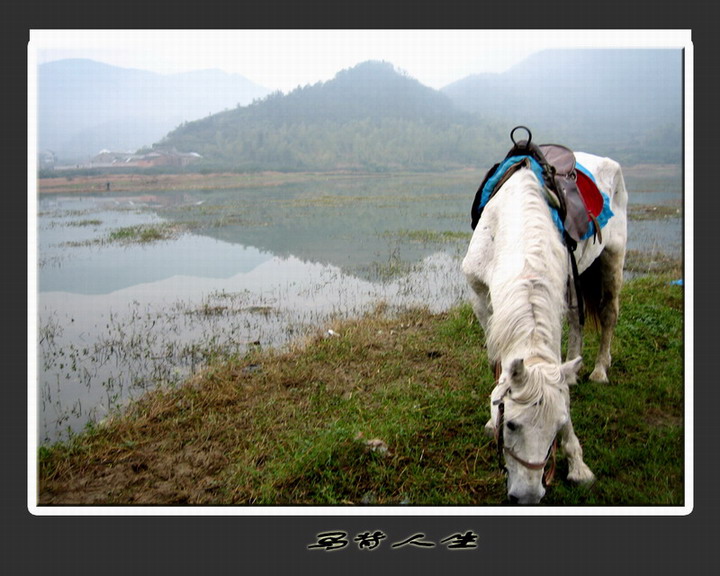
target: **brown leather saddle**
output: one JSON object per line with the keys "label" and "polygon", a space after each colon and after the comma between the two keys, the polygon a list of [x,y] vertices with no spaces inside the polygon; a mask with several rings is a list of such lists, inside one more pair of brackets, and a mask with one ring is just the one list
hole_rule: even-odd
{"label": "brown leather saddle", "polygon": [[565,210],[564,227],[568,234],[576,241],[580,241],[587,235],[590,222],[594,224],[594,233],[599,242],[602,243],[601,229],[596,220],[603,208],[603,199],[601,194],[593,180],[583,172],[576,167],[576,159],[573,151],[564,146],[553,144],[545,144],[538,147],[550,167],[555,186],[550,191],[564,196]]}
{"label": "brown leather saddle", "polygon": [[[523,126],[518,126],[511,131],[513,146],[506,156],[506,160],[510,158],[521,157],[519,161],[509,166],[493,187],[490,198],[496,193],[515,171],[528,165],[527,156],[533,159],[541,166],[545,187],[549,192],[552,206],[557,210],[563,224],[566,235],[574,242],[579,242],[587,236],[591,221],[593,225],[593,235],[602,243],[601,229],[596,219],[602,212],[604,199],[592,178],[577,168],[574,152],[565,146],[554,144],[537,145],[531,142],[532,136],[529,129]],[[494,175],[500,164],[496,164],[487,174],[477,193],[473,206],[472,227],[475,228],[481,212],[480,198],[485,185]],[[518,129],[525,130],[529,137],[525,140],[515,140],[514,135]]]}
{"label": "brown leather saddle", "polygon": [[[584,324],[584,309],[582,292],[578,269],[574,253],[578,242],[586,238],[592,221],[594,237],[602,243],[601,229],[597,221],[604,208],[604,198],[591,177],[582,170],[577,168],[575,154],[567,147],[554,144],[537,145],[531,142],[532,138],[530,130],[523,126],[518,126],[511,131],[512,147],[503,162],[494,165],[486,175],[476,194],[471,211],[471,225],[474,230],[479,221],[483,208],[514,172],[523,167],[531,167],[530,157],[540,166],[544,186],[548,193],[550,200],[560,219],[563,229],[563,238],[569,253],[575,290],[578,301],[577,311],[580,325]],[[515,141],[514,134],[519,129],[525,130],[528,136],[527,140]],[[502,174],[496,174],[502,163],[504,171]]]}

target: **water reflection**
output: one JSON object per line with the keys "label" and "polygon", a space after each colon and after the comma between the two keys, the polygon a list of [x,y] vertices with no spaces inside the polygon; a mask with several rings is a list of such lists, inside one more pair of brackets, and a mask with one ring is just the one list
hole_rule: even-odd
{"label": "water reflection", "polygon": [[[465,298],[456,258],[442,251],[428,256],[391,281],[373,282],[346,273],[337,266],[310,262],[293,257],[280,257],[252,248],[187,233],[178,238],[145,246],[77,246],[60,266],[41,266],[38,302],[39,332],[38,429],[40,442],[55,441],[82,429],[88,420],[98,421],[156,384],[178,384],[216,352],[243,354],[250,346],[278,346],[307,335],[328,330],[339,319],[361,314],[381,300],[396,305],[427,305],[439,311]],[[87,230],[65,225],[65,237],[48,223],[57,220],[57,214],[42,213],[38,228],[54,232],[43,236],[40,249],[47,255],[79,237],[88,236]],[[113,215],[113,226],[125,226],[159,220],[130,210]],[[84,217],[105,216],[83,212]]]}

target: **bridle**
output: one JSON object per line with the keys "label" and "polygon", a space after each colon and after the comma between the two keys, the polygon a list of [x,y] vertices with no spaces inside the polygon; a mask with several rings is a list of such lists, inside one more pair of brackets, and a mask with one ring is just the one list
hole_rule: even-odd
{"label": "bridle", "polygon": [[[548,451],[546,458],[541,462],[531,462],[524,459],[519,456],[511,449],[504,445],[504,408],[505,410],[504,398],[507,393],[507,391],[498,399],[493,401],[493,405],[497,405],[498,409],[498,416],[495,424],[494,435],[497,447],[498,465],[501,471],[506,471],[503,456],[507,454],[524,467],[531,470],[543,470],[549,461],[551,461],[551,465],[543,476],[543,481],[546,486],[550,485],[554,477],[556,467],[557,435],[555,437]],[[496,374],[498,369],[496,366]]]}
{"label": "bridle", "polygon": [[545,473],[543,479],[546,486],[550,485],[553,480],[556,466],[557,436],[554,439],[543,462],[531,462],[524,459],[519,456],[511,449],[504,445],[504,401],[501,399],[492,402],[498,406],[498,417],[495,428],[494,434],[497,445],[498,465],[502,471],[506,471],[503,458],[504,454],[508,455],[526,468],[533,470],[543,470],[550,460],[551,465]]}

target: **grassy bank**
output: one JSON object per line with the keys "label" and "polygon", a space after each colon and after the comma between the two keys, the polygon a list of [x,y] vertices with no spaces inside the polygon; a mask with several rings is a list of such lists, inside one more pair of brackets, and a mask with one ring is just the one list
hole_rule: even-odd
{"label": "grassy bank", "polygon": [[[484,338],[468,306],[437,315],[422,310],[394,311],[381,307],[367,317],[333,326],[334,334],[323,334],[290,351],[257,350],[243,357],[217,359],[201,374],[178,389],[149,392],[123,415],[68,442],[39,450],[39,503],[50,505],[88,504],[99,505],[471,505],[494,506],[505,504],[504,477],[497,467],[494,442],[483,433],[492,381],[482,344]],[[589,330],[585,355],[587,366],[571,393],[573,421],[588,463],[599,479],[591,488],[574,487],[563,480],[568,465],[561,454],[556,478],[542,504],[562,506],[682,505],[684,493],[683,288],[669,283],[677,275],[636,278],[625,285],[609,385],[587,382],[598,337]]]}
{"label": "grassy bank", "polygon": [[118,194],[126,194],[130,195],[192,190],[197,191],[254,188],[270,188],[295,183],[324,183],[373,178],[382,179],[402,177],[415,179],[425,183],[429,177],[443,181],[458,179],[462,181],[469,180],[474,183],[482,179],[484,172],[479,169],[460,169],[450,172],[431,173],[415,172],[395,172],[390,175],[361,172],[266,172],[183,173],[177,174],[143,174],[137,173],[103,174],[88,176],[59,176],[51,178],[39,178],[37,182],[38,195],[82,195],[93,194],[114,196]]}

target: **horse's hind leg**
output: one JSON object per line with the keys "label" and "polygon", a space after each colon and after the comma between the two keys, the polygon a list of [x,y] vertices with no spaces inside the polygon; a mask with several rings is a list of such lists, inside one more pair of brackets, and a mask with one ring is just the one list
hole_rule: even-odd
{"label": "horse's hind leg", "polygon": [[619,299],[623,281],[624,249],[614,251],[606,248],[600,256],[602,271],[602,290],[599,313],[599,317],[601,332],[600,345],[594,369],[590,376],[590,380],[597,382],[608,382],[607,372],[611,363],[611,357],[610,348],[619,313]]}
{"label": "horse's hind leg", "polygon": [[[570,279],[568,283],[569,304],[567,313],[568,329],[568,339],[566,361],[570,361],[580,356],[582,352],[583,342],[583,334],[578,311],[578,304],[574,282]],[[573,374],[572,377],[568,377],[568,384],[575,384],[575,378]]]}

